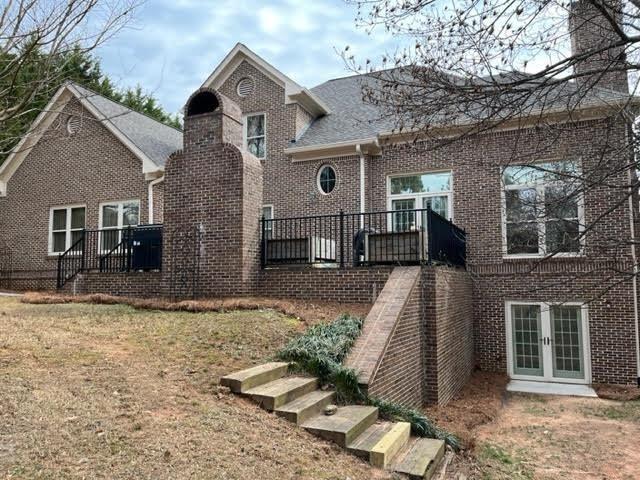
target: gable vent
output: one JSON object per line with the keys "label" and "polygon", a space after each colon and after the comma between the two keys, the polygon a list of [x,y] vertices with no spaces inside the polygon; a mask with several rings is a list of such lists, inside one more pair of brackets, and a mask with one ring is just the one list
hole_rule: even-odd
{"label": "gable vent", "polygon": [[239,96],[244,97],[248,96],[253,92],[254,88],[254,81],[250,78],[247,77],[240,80],[237,85],[237,92]]}
{"label": "gable vent", "polygon": [[81,120],[79,117],[75,116],[70,116],[67,121],[67,131],[70,135],[74,135],[75,134],[80,130],[81,126]]}

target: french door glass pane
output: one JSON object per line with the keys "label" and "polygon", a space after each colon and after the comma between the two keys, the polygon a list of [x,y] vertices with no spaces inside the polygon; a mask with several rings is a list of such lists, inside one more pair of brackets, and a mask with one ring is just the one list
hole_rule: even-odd
{"label": "french door glass pane", "polygon": [[265,137],[259,137],[247,140],[247,147],[248,151],[258,158],[265,158]]}
{"label": "french door glass pane", "polygon": [[108,229],[102,231],[101,234],[102,240],[101,245],[102,251],[109,251],[113,249],[119,242],[119,237],[120,231],[116,229]]}
{"label": "french door glass pane", "polygon": [[102,228],[117,227],[118,225],[118,204],[112,205],[104,205],[102,212],[103,213],[102,218]]}
{"label": "french door glass pane", "polygon": [[53,243],[52,247],[54,253],[60,253],[66,251],[66,232],[62,232],[55,232],[51,235],[53,235]]}
{"label": "french door glass pane", "polygon": [[553,362],[553,376],[559,378],[563,378],[584,379],[585,375],[584,369],[581,306],[551,306],[551,326]]}
{"label": "french door glass pane", "polygon": [[79,207],[71,209],[71,229],[83,229],[85,226],[85,207]]}
{"label": "french door glass pane", "polygon": [[138,225],[139,221],[139,204],[136,202],[123,203],[123,226],[134,226]]}
{"label": "french door glass pane", "polygon": [[53,230],[65,230],[66,226],[67,210],[65,209],[53,210]]}
{"label": "french door glass pane", "polygon": [[[415,203],[414,199],[407,199],[403,200],[393,200],[392,205],[392,210],[397,211],[393,213],[393,224],[395,232],[401,232],[415,230],[416,224],[415,219]],[[404,210],[411,210],[409,211],[402,211]]]}
{"label": "french door glass pane", "polygon": [[424,197],[423,200],[422,208],[427,208],[431,205],[431,209],[436,213],[449,220],[448,196],[435,196],[433,197]]}
{"label": "french door glass pane", "polygon": [[512,305],[512,312],[513,351],[514,373],[518,375],[543,376],[542,342],[541,321],[541,309],[539,305]]}

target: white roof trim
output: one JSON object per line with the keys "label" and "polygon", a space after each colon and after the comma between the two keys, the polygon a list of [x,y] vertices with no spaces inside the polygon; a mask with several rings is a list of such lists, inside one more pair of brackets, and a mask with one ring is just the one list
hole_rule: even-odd
{"label": "white roof trim", "polygon": [[74,95],[86,109],[93,115],[142,162],[142,172],[146,174],[158,171],[163,171],[163,167],[157,165],[146,155],[103,114],[91,103],[87,96],[82,95],[72,84],[68,83],[59,88],[47,105],[34,121],[29,130],[17,144],[0,168],[0,196],[7,196],[8,182],[12,176],[38,142],[44,133],[55,120],[64,106]]}
{"label": "white roof trim", "polygon": [[260,57],[242,43],[237,43],[233,48],[205,81],[202,86],[217,89],[224,83],[240,64],[241,62],[246,60],[277,84],[282,86],[285,90],[285,99],[286,103],[298,103],[314,115],[322,115],[330,113],[328,106],[318,97],[307,89],[301,86]]}

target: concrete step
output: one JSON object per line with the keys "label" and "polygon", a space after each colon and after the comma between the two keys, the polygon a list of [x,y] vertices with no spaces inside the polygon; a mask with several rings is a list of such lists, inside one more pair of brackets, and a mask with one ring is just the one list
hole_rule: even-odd
{"label": "concrete step", "polygon": [[321,413],[325,407],[331,403],[335,397],[335,391],[328,391],[316,390],[282,406],[275,409],[275,413],[279,416],[299,425],[312,417]]}
{"label": "concrete step", "polygon": [[278,379],[284,376],[287,372],[288,364],[281,362],[272,362],[247,369],[230,374],[221,378],[220,384],[229,388],[235,393],[244,393],[248,390]]}
{"label": "concrete step", "polygon": [[345,447],[352,442],[364,431],[376,422],[378,415],[378,410],[376,407],[364,406],[347,406],[340,407],[334,415],[328,416],[322,414],[314,417],[303,423],[302,427],[311,432],[323,438],[333,441],[339,445]]}
{"label": "concrete step", "polygon": [[366,430],[351,443],[346,447],[349,451],[368,460],[372,466],[379,468],[386,468],[398,452],[406,445],[409,440],[411,427],[409,423],[405,422],[391,423],[386,422],[374,424]]}
{"label": "concrete step", "polygon": [[439,440],[424,438],[416,438],[410,440],[406,447],[398,453],[396,458],[390,467],[392,471],[406,475],[412,480],[424,479],[429,480],[435,472],[445,452],[445,445],[443,441]]}
{"label": "concrete step", "polygon": [[295,377],[282,378],[245,391],[244,393],[249,396],[267,410],[272,411],[300,397],[317,389],[319,384],[316,378]]}

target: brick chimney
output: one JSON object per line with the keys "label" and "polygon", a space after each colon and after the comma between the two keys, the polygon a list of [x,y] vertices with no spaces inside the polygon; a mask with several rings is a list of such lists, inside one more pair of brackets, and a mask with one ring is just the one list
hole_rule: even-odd
{"label": "brick chimney", "polygon": [[215,90],[205,88],[197,91],[190,97],[185,109],[183,140],[183,150],[175,153],[169,159],[165,167],[163,271],[163,282],[169,296],[186,298],[197,296],[209,297],[253,294],[260,269],[260,233],[259,222],[262,208],[263,170],[259,160],[243,148],[242,115],[238,105]]}
{"label": "brick chimney", "polygon": [[573,68],[576,73],[584,76],[576,79],[577,83],[585,88],[597,86],[628,93],[629,89],[626,70],[619,70],[626,62],[624,48],[619,46],[611,48],[606,47],[620,41],[620,37],[609,19],[598,9],[599,5],[609,13],[619,26],[622,15],[622,8],[620,0],[575,0],[570,4],[568,25],[571,39],[572,55],[587,55],[584,59],[577,62]]}

